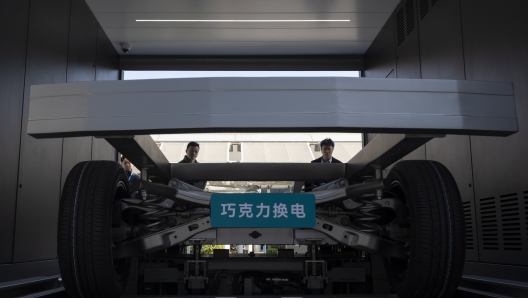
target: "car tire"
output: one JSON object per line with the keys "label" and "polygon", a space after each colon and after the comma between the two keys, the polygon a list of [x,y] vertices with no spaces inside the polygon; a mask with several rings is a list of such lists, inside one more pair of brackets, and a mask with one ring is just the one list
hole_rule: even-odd
{"label": "car tire", "polygon": [[387,179],[391,186],[391,192],[405,204],[398,214],[398,218],[390,226],[391,233],[398,235],[400,241],[409,247],[409,258],[405,260],[389,258],[384,258],[385,269],[393,292],[402,298],[407,297],[452,297],[462,276],[465,258],[465,225],[460,194],[456,183],[453,177],[446,167],[436,161],[403,161],[396,164],[388,174]]}
{"label": "car tire", "polygon": [[60,202],[58,226],[58,258],[60,270],[65,289],[69,297],[121,297],[126,286],[130,269],[130,259],[113,260],[112,253],[112,216],[114,208],[119,208],[119,199],[130,197],[130,190],[126,174],[123,169],[118,163],[111,161],[89,161],[77,164],[69,173],[63,188]]}

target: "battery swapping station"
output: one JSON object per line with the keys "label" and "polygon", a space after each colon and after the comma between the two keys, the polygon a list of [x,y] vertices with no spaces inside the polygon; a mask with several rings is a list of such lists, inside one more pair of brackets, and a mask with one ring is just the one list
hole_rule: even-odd
{"label": "battery swapping station", "polygon": [[[0,296],[5,297],[137,297],[141,296],[276,297],[523,297],[528,293],[527,254],[528,249],[526,127],[527,25],[523,20],[528,7],[523,1],[415,0],[271,1],[168,1],[31,0],[2,3],[1,40],[6,41],[1,51],[0,96],[3,164],[0,183],[5,192],[0,204]],[[363,133],[363,149],[342,164],[294,163],[170,163],[150,135],[197,133],[307,133]],[[333,76],[191,78],[123,81],[123,71],[361,71],[361,78]],[[295,181],[290,193],[221,194],[198,187],[191,181]],[[122,154],[141,170],[141,179],[130,184],[117,158]],[[306,181],[325,181],[309,191],[301,188]],[[272,254],[263,252],[273,245],[289,246]],[[207,245],[229,245],[225,249],[201,250]],[[290,248],[307,247],[303,253]],[[241,254],[244,245],[252,250]]]}

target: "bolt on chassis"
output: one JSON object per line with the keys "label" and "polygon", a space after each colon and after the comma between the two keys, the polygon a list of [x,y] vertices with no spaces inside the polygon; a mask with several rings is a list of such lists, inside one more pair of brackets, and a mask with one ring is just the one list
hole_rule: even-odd
{"label": "bolt on chassis", "polygon": [[[61,194],[58,230],[58,255],[61,274],[69,297],[120,297],[125,290],[133,259],[194,244],[194,256],[188,256],[183,280],[187,294],[215,294],[207,271],[213,264],[198,253],[200,244],[304,244],[310,247],[299,275],[282,280],[296,281],[298,293],[322,293],[328,280],[327,264],[317,248],[324,246],[347,248],[381,256],[392,291],[400,297],[448,297],[453,294],[461,277],[465,258],[465,229],[461,198],[455,179],[446,167],[439,162],[426,160],[400,161],[405,156],[434,138],[443,138],[448,134],[498,136],[508,136],[518,131],[513,86],[507,83],[437,80],[422,80],[335,78],[214,78],[85,82],[32,86],[27,133],[36,138],[94,136],[103,138],[141,170],[142,179],[130,186],[125,173],[118,163],[111,161],[87,161],[77,164],[68,175]],[[366,132],[379,134],[348,162],[341,164],[279,163],[171,164],[148,134],[193,132]],[[183,181],[296,181],[292,194],[218,194],[207,192]],[[328,181],[311,192],[301,192],[303,181]],[[258,283],[253,281],[264,293],[273,294],[273,278]],[[242,288],[234,286],[231,295],[239,295]],[[227,257],[228,263],[236,259]]]}

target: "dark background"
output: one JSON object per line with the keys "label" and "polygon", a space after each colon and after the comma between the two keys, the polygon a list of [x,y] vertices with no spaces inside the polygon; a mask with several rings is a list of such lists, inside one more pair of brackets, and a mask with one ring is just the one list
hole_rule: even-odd
{"label": "dark background", "polygon": [[21,0],[16,1],[0,1],[0,78],[0,153],[0,189],[2,194],[0,198],[0,281],[6,281],[38,275],[58,274],[56,250],[56,230],[59,198],[62,184],[71,168],[79,161],[94,159],[116,160],[116,152],[105,140],[90,137],[55,139],[35,139],[25,134],[30,85],[79,81],[118,80],[120,73],[118,69],[119,56],[83,0]]}
{"label": "dark background", "polygon": [[[519,132],[509,137],[451,136],[441,139],[434,139],[403,159],[423,159],[439,161],[448,167],[455,177],[463,198],[466,221],[466,265],[465,274],[485,275],[492,277],[526,281],[528,261],[528,159],[526,155],[528,148],[528,33],[528,23],[526,19],[528,1],[462,0],[403,0],[393,14],[365,55],[365,77],[380,78],[447,79],[510,82],[514,83]],[[371,140],[376,135],[368,134],[365,141]]]}

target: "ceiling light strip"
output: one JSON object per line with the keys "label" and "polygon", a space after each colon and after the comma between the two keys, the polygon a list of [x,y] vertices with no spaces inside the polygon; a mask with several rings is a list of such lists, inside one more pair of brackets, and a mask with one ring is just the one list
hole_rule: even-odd
{"label": "ceiling light strip", "polygon": [[136,22],[250,22],[254,23],[263,22],[350,22],[350,20],[136,20]]}

